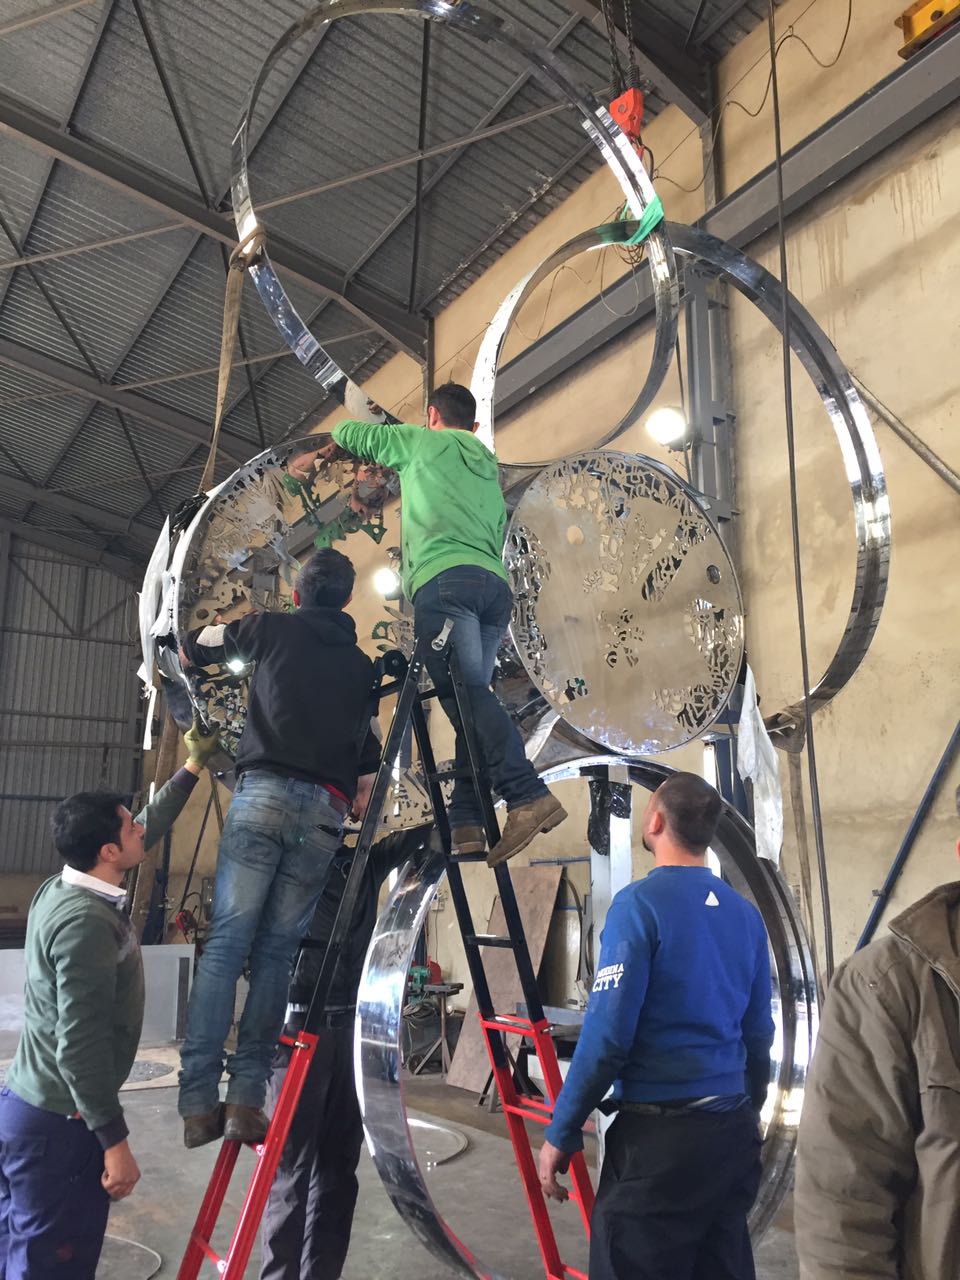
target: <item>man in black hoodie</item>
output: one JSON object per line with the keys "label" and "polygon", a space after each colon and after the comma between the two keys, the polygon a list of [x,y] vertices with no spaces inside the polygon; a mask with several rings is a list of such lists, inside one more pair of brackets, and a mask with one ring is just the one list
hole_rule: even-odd
{"label": "man in black hoodie", "polygon": [[[354,1031],[357,995],[365,956],[376,921],[379,892],[388,874],[411,858],[417,863],[425,852],[432,827],[428,824],[389,835],[372,846],[341,958],[325,1006],[315,1054],[309,1068],[263,1218],[261,1280],[339,1280],[348,1249],[358,1191],[357,1169],[363,1140],[363,1129],[354,1076]],[[301,1029],[342,898],[354,851],[344,846],[335,859],[333,871],[318,904],[309,935],[310,946],[303,951],[288,996],[287,1030],[293,1034]],[[271,1102],[276,1106],[286,1075],[291,1050],[280,1048],[270,1087]]]}
{"label": "man in black hoodie", "polygon": [[[281,1027],[291,963],[329,876],[347,812],[362,817],[379,758],[379,746],[369,726],[374,666],[357,646],[354,620],[341,611],[351,599],[355,575],[351,562],[336,550],[318,551],[300,572],[294,598],[297,612],[251,614],[230,624],[205,627],[186,636],[180,653],[186,664],[256,663],[249,685],[247,718],[235,758],[238,781],[220,842],[209,933],[192,990],[181,1060],[179,1111],[184,1120],[184,1145],[196,1147],[219,1137],[248,1142],[262,1141],[269,1121],[262,1109],[274,1051]],[[218,1086],[224,1063],[224,1044],[234,1016],[236,982],[249,961],[250,987],[240,1024],[236,1051],[227,1058],[228,1084],[225,1107],[220,1106]]]}

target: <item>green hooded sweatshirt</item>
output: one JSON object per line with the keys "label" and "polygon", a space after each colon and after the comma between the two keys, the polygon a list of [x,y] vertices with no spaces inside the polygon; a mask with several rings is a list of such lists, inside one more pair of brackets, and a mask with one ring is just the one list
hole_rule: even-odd
{"label": "green hooded sweatshirt", "polygon": [[447,569],[463,565],[478,566],[506,580],[502,560],[506,515],[504,499],[499,485],[497,457],[471,432],[453,428],[436,431],[409,424],[374,424],[350,421],[338,424],[332,434],[337,444],[354,456],[394,469],[400,477],[402,510],[402,567],[405,594],[412,600],[419,588]]}

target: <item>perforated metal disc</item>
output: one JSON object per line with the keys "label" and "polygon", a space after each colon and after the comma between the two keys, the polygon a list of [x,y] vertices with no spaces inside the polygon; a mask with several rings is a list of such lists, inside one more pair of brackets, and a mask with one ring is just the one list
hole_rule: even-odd
{"label": "perforated metal disc", "polygon": [[530,680],[565,721],[588,738],[622,754],[645,755],[681,746],[705,730],[722,711],[739,673],[743,656],[743,614],[740,592],[731,561],[712,521],[677,475],[649,459],[611,451],[593,451],[571,456],[544,468],[520,499],[508,528],[506,558],[516,599],[511,633]]}

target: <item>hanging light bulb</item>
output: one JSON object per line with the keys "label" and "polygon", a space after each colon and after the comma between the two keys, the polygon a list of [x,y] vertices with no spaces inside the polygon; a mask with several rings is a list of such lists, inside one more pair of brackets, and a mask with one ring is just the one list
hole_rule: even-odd
{"label": "hanging light bulb", "polygon": [[655,410],[647,419],[645,425],[647,431],[655,441],[664,446],[675,448],[681,447],[688,431],[688,423],[681,409],[673,406],[665,406]]}
{"label": "hanging light bulb", "polygon": [[401,585],[399,575],[390,567],[381,567],[373,574],[373,585],[378,594],[387,599],[396,598],[399,594]]}

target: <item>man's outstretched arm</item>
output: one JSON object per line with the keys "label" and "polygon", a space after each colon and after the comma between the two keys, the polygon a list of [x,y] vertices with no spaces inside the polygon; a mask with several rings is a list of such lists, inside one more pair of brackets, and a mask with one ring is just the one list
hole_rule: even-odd
{"label": "man's outstretched arm", "polygon": [[583,1149],[582,1127],[591,1112],[597,1107],[619,1075],[634,1043],[640,1013],[645,999],[657,933],[655,920],[641,903],[624,901],[619,895],[610,906],[606,919],[598,968],[585,1019],[570,1068],[554,1109],[553,1118],[545,1133],[546,1140],[540,1154],[540,1179],[545,1195],[565,1200],[567,1191],[556,1182],[556,1175],[565,1171],[571,1154]]}
{"label": "man's outstretched arm", "polygon": [[345,421],[337,425],[332,432],[332,438],[338,446],[353,456],[373,462],[400,472],[411,462],[424,435],[425,428],[409,424],[380,424],[355,421]]}

